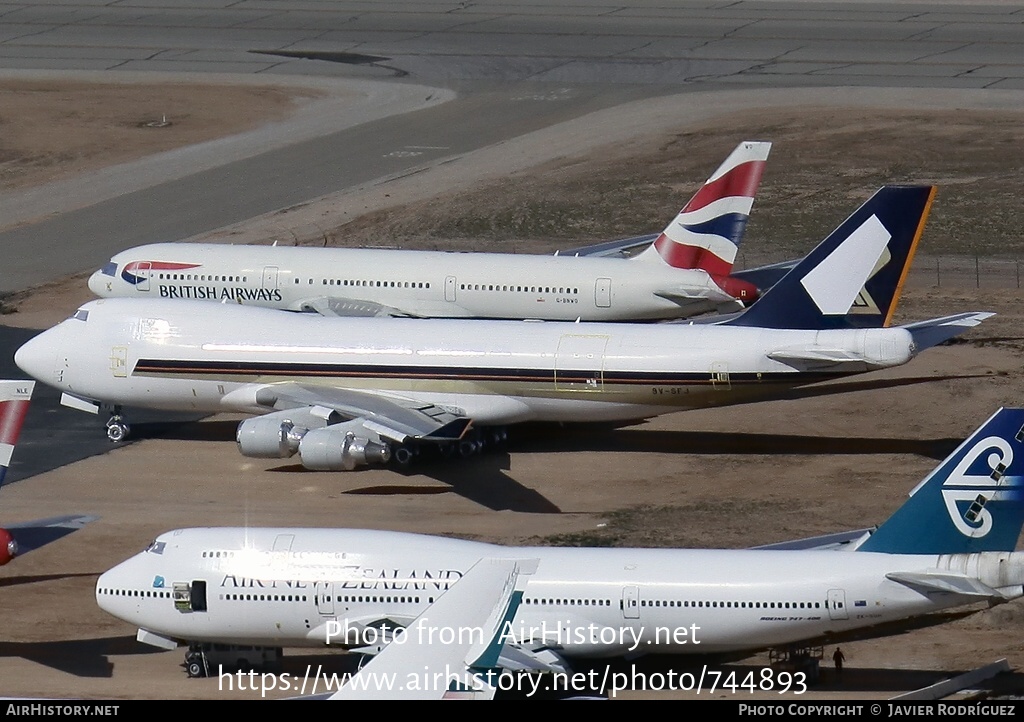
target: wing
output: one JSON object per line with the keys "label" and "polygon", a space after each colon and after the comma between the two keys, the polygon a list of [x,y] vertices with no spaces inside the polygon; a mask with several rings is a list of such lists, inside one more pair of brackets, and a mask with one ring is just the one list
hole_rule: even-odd
{"label": "wing", "polygon": [[256,394],[258,403],[278,409],[308,408],[321,410],[326,408],[345,420],[361,420],[363,425],[384,437],[400,443],[410,439],[448,441],[460,438],[470,424],[470,419],[453,410],[430,404],[363,391],[291,384],[284,384],[267,387]]}
{"label": "wing", "polygon": [[[492,699],[496,689],[483,678],[495,671],[506,631],[522,600],[522,576],[533,573],[538,560],[481,559],[456,583],[341,688],[330,699]],[[441,638],[453,639],[452,643],[438,643]]]}
{"label": "wing", "polygon": [[371,392],[286,383],[263,386],[255,392],[256,403],[271,413],[241,422],[236,439],[243,455],[260,458],[286,458],[299,453],[303,467],[319,470],[352,470],[358,467],[389,461],[394,447],[403,454],[396,459],[405,464],[411,457],[409,446],[432,442],[447,444],[458,441],[468,429],[472,421],[460,411],[401,397]]}
{"label": "wing", "polygon": [[639,250],[643,250],[650,246],[658,237],[659,233],[652,233],[623,239],[608,241],[592,245],[565,250],[559,250],[556,255],[569,256],[610,257],[619,257],[626,258],[630,257]]}

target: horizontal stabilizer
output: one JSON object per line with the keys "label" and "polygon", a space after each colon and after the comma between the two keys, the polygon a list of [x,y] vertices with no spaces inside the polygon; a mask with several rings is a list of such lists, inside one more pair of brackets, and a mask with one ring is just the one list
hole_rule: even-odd
{"label": "horizontal stabilizer", "polygon": [[629,257],[636,249],[647,248],[661,234],[653,233],[623,239],[610,241],[582,247],[560,251],[558,255],[567,256],[606,257],[617,257],[622,258]]}
{"label": "horizontal stabilizer", "polygon": [[949,593],[981,599],[1002,599],[1008,597],[999,591],[984,584],[978,579],[956,574],[928,573],[895,572],[885,575],[889,579],[926,594],[931,593]]}
{"label": "horizontal stabilizer", "polygon": [[19,556],[58,540],[82,528],[87,524],[100,518],[89,515],[67,515],[4,526],[16,542]]}
{"label": "horizontal stabilizer", "polygon": [[707,293],[695,293],[683,291],[658,291],[653,294],[684,307],[688,315],[695,315],[703,313],[714,312],[718,314],[726,314],[742,311],[745,307],[743,303],[735,299],[725,301],[713,299],[709,299]]}
{"label": "horizontal stabilizer", "polygon": [[769,289],[777,283],[801,261],[796,259],[745,270],[735,271],[731,274],[731,277],[751,283],[763,292]]}
{"label": "horizontal stabilizer", "polygon": [[902,327],[911,333],[917,351],[919,352],[937,345],[955,337],[976,326],[996,314],[989,312],[967,312],[910,324]]}
{"label": "horizontal stabilizer", "polygon": [[870,533],[872,529],[860,529],[806,538],[753,547],[751,549],[766,550],[841,550]]}
{"label": "horizontal stabilizer", "polygon": [[767,354],[770,359],[786,363],[792,362],[803,363],[809,363],[819,365],[864,364],[869,362],[865,357],[844,349],[831,349],[811,347],[809,348],[787,348],[771,352]]}

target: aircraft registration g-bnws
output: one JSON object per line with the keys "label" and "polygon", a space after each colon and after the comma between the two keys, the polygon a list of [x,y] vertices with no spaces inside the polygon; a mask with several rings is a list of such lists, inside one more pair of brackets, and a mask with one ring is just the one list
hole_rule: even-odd
{"label": "aircraft registration g-bnws", "polygon": [[108,299],[89,302],[64,322],[32,339],[16,352],[15,362],[30,375],[63,391],[62,403],[96,413],[102,405],[114,407],[107,434],[118,440],[128,431],[119,405],[209,412],[236,411],[266,415],[242,422],[236,435],[241,452],[250,457],[285,458],[297,453],[306,469],[346,470],[391,459],[406,463],[421,449],[437,445],[468,455],[479,449],[479,429],[527,421],[586,421],[635,420],[680,410],[783,398],[794,387],[906,363],[918,352],[975,326],[991,313],[967,313],[896,327],[886,328],[935,188],[914,186],[882,188],[766,294],[742,314],[714,324],[584,324],[440,319],[334,318],[217,304],[160,300]]}
{"label": "aircraft registration g-bnws", "polygon": [[401,650],[397,628],[433,619],[435,640],[453,640],[459,621],[431,611],[438,600],[501,612],[510,608],[500,586],[487,593],[459,581],[482,560],[524,560],[536,563],[499,639],[503,646],[487,665],[507,669],[564,670],[573,658],[597,658],[658,652],[683,654],[734,653],[895,633],[908,626],[907,620],[977,602],[998,603],[1024,596],[1024,553],[1014,551],[1024,520],[1024,409],[999,410],[916,487],[908,499],[881,527],[743,550],[508,547],[471,541],[376,530],[291,528],[195,528],[162,533],[145,550],[101,575],[95,590],[100,608],[139,628],[138,640],[168,649],[183,643],[192,645],[187,657],[196,675],[203,672],[202,658],[212,643],[277,647],[340,645],[372,653],[391,636]]}
{"label": "aircraft registration g-bnws", "polygon": [[[490,254],[393,250],[166,243],[142,246],[121,252],[89,279],[90,289],[100,297],[121,297],[226,300],[248,305],[342,316],[402,316],[604,321],[652,320],[686,317],[711,311],[736,311],[760,293],[751,282],[730,274],[771,146],[768,142],[742,142],[661,234],[581,249],[581,255]],[[643,240],[650,246],[632,259],[605,257],[624,248],[639,246]]]}

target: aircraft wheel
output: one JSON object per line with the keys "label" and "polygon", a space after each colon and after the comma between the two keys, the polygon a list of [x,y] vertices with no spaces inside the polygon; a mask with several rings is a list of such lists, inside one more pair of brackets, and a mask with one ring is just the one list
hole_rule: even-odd
{"label": "aircraft wheel", "polygon": [[130,427],[122,421],[111,420],[107,426],[107,433],[108,439],[112,442],[120,442],[126,439],[130,432]]}
{"label": "aircraft wheel", "polygon": [[203,665],[198,661],[190,661],[186,666],[188,677],[193,678],[198,678],[205,677]]}

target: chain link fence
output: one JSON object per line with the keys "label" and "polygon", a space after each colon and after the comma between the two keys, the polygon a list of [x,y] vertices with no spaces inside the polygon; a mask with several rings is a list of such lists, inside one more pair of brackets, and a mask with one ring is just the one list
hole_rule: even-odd
{"label": "chain link fence", "polygon": [[[908,284],[918,287],[980,288],[1021,288],[1022,276],[1022,263],[1020,259],[977,255],[950,255],[940,256],[918,255],[914,258],[907,280]],[[786,258],[773,258],[761,255],[745,254],[741,248],[737,257],[736,269],[753,268],[787,260]]]}

